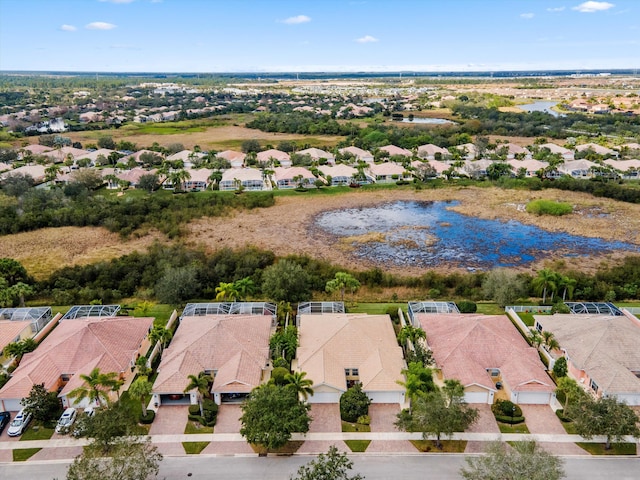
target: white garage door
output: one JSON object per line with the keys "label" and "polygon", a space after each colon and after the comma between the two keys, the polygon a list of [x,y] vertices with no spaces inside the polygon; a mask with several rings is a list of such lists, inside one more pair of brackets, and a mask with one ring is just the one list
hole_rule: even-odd
{"label": "white garage door", "polygon": [[488,398],[489,391],[483,392],[465,392],[465,399],[466,403],[481,403],[485,404],[489,403]]}
{"label": "white garage door", "polygon": [[516,403],[521,404],[542,404],[544,405],[549,404],[550,400],[551,393],[543,392],[518,392],[517,399]]}
{"label": "white garage door", "polygon": [[309,403],[339,403],[340,399],[340,394],[331,392],[316,392],[313,396],[309,397]]}
{"label": "white garage door", "polygon": [[3,406],[5,411],[12,411],[16,412],[22,409],[23,407],[20,403],[20,399],[7,399],[3,400]]}

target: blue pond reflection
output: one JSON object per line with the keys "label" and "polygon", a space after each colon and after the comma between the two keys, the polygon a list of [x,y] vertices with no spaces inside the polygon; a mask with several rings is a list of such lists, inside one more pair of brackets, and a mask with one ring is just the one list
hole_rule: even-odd
{"label": "blue pond reflection", "polygon": [[[546,231],[537,227],[513,221],[490,220],[467,216],[447,209],[458,202],[425,202],[402,201],[375,206],[324,212],[316,218],[316,226],[327,233],[342,237],[353,237],[354,256],[379,264],[423,266],[450,264],[468,268],[488,269],[498,266],[506,267],[524,265],[544,256],[546,252],[568,256],[582,256],[594,253],[601,254],[616,250],[639,251],[639,246],[627,243]],[[379,231],[381,235],[371,234]]]}

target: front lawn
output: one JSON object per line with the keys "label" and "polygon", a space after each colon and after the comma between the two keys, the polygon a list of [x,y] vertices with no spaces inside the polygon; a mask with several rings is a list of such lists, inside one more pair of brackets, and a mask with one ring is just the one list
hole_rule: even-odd
{"label": "front lawn", "polygon": [[468,441],[460,440],[441,440],[441,448],[437,448],[435,440],[410,440],[410,441],[418,451],[425,453],[426,452],[451,453],[464,453]]}
{"label": "front lawn", "polygon": [[29,448],[25,449],[13,449],[13,461],[17,462],[20,461],[26,461],[42,449],[40,448]]}
{"label": "front lawn", "polygon": [[186,454],[199,454],[208,446],[210,442],[182,442],[182,444]]}
{"label": "front lawn", "polygon": [[344,440],[345,444],[350,448],[352,452],[356,453],[360,453],[365,452],[371,441],[369,440]]}
{"label": "front lawn", "polygon": [[592,443],[580,442],[575,444],[577,445],[592,455],[636,455],[636,444],[632,443],[612,443],[610,449],[606,451],[604,443]]}
{"label": "front lawn", "polygon": [[40,426],[34,425],[30,425],[27,429],[21,436],[20,441],[41,440],[47,440],[51,438],[54,432],[54,428],[48,428]]}
{"label": "front lawn", "polygon": [[214,427],[206,427],[202,425],[198,422],[188,421],[185,427],[184,434],[210,434],[214,433]]}
{"label": "front lawn", "polygon": [[371,432],[370,425],[365,425],[356,423],[352,423],[344,421],[342,421],[342,432]]}
{"label": "front lawn", "polygon": [[390,307],[397,311],[398,308],[401,308],[406,311],[407,303],[360,303],[360,302],[352,306],[347,306],[347,311],[350,313],[365,313],[373,315],[385,314]]}
{"label": "front lawn", "polygon": [[527,423],[522,423],[513,425],[497,422],[501,433],[509,433],[526,434],[530,433],[526,424]]}

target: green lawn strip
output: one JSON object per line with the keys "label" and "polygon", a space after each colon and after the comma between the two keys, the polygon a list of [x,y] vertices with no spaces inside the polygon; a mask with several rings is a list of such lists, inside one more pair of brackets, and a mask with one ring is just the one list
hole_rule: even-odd
{"label": "green lawn strip", "polygon": [[54,428],[48,428],[40,426],[35,425],[31,425],[20,437],[20,441],[43,440],[47,440],[51,438],[54,432]]}
{"label": "green lawn strip", "polygon": [[182,444],[186,454],[199,454],[208,446],[210,442],[182,442]]}
{"label": "green lawn strip", "polygon": [[347,305],[347,311],[350,313],[357,313],[380,314],[385,314],[388,308],[392,307],[396,310],[400,308],[406,309],[407,303],[360,303],[360,302],[352,306]]}
{"label": "green lawn strip", "polygon": [[280,448],[275,450],[267,450],[264,446],[253,444],[249,444],[256,454],[266,454],[268,453],[282,455],[290,455],[295,453],[301,447],[304,442],[302,441],[289,441],[287,444]]}
{"label": "green lawn strip", "polygon": [[499,422],[497,422],[501,433],[507,433],[526,434],[530,433],[525,423],[523,423],[512,425],[507,424]]}
{"label": "green lawn strip", "polygon": [[460,440],[441,440],[441,448],[436,447],[436,441],[432,440],[410,440],[410,441],[418,451],[425,453],[427,452],[446,453],[464,453],[468,441]]}
{"label": "green lawn strip", "polygon": [[184,434],[210,434],[214,433],[214,427],[207,427],[203,426],[198,422],[188,421],[186,425],[184,430]]}
{"label": "green lawn strip", "polygon": [[371,441],[369,440],[344,440],[345,444],[349,447],[352,452],[356,453],[360,453],[365,452]]}
{"label": "green lawn strip", "polygon": [[577,445],[592,455],[636,455],[636,443],[612,443],[610,449],[606,451],[604,443],[594,443],[578,442]]}
{"label": "green lawn strip", "polygon": [[370,432],[371,430],[369,425],[365,425],[354,423],[353,423],[342,421],[342,432]]}
{"label": "green lawn strip", "polygon": [[503,307],[501,307],[495,303],[491,302],[478,302],[477,305],[477,313],[481,314],[490,315],[502,315],[506,313]]}
{"label": "green lawn strip", "polygon": [[567,434],[573,435],[577,434],[575,426],[576,425],[572,422],[561,422],[561,423]]}
{"label": "green lawn strip", "polygon": [[28,448],[24,449],[13,449],[13,461],[17,462],[20,461],[26,461],[41,450],[43,448]]}

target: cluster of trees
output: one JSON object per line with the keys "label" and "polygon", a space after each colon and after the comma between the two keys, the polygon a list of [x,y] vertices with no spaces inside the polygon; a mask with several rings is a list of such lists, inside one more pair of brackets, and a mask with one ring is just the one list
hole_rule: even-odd
{"label": "cluster of trees", "polygon": [[14,306],[25,307],[25,298],[33,294],[34,290],[33,286],[34,280],[30,277],[22,264],[15,260],[10,258],[0,258],[0,307],[9,307]]}
{"label": "cluster of trees", "polygon": [[325,135],[349,135],[354,131],[354,127],[339,123],[329,115],[318,115],[310,113],[300,112],[293,112],[284,114],[263,113],[256,115],[254,119],[246,124],[247,128],[258,129],[267,132],[306,134],[316,135],[320,134]]}

